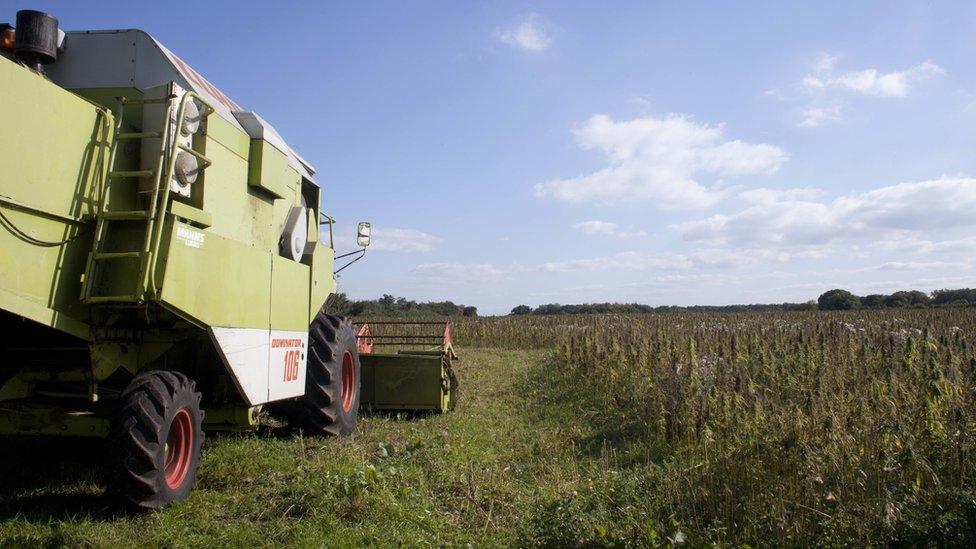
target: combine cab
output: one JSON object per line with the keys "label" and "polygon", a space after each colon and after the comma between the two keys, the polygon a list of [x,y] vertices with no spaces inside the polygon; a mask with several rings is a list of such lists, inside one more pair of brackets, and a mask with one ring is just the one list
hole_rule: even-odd
{"label": "combine cab", "polygon": [[108,437],[108,488],[131,506],[158,509],[187,496],[193,487],[205,430],[255,429],[259,410],[270,403],[308,433],[340,435],[354,431],[360,409],[445,411],[453,406],[456,395],[449,325],[436,342],[402,328],[409,344],[390,347],[383,322],[360,327],[322,308],[336,288],[336,259],[366,252],[370,225],[360,223],[357,251],[336,256],[332,238],[333,218],[323,211],[324,199],[313,168],[259,115],[240,106],[154,38],[140,30],[62,32],[53,16],[26,10],[17,13],[16,25],[0,25],[0,171],[0,433]]}

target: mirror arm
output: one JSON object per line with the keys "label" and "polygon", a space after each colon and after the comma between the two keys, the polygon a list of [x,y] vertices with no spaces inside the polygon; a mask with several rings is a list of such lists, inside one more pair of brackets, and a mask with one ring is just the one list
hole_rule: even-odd
{"label": "mirror arm", "polygon": [[338,270],[334,271],[334,275],[338,275],[338,273],[350,266],[354,263],[361,259],[365,256],[367,250],[364,246],[362,249],[347,253],[336,256],[335,259],[340,259],[356,254],[361,254],[357,257],[356,257],[340,268]]}

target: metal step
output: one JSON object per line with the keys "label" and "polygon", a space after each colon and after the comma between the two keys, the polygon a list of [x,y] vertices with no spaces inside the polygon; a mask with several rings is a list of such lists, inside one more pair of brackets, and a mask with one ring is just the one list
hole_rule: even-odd
{"label": "metal step", "polygon": [[103,252],[95,253],[93,257],[96,260],[110,260],[117,259],[138,258],[142,256],[142,252],[136,251],[131,251],[129,252]]}
{"label": "metal step", "polygon": [[146,177],[152,177],[154,172],[151,170],[137,170],[133,171],[110,171],[108,175],[112,178],[120,177],[123,178]]}
{"label": "metal step", "polygon": [[178,96],[170,94],[160,98],[146,99],[130,99],[123,97],[118,98],[122,104],[140,105],[165,103],[171,100],[176,98]]}
{"label": "metal step", "polygon": [[156,138],[162,138],[162,132],[151,132],[122,132],[116,135],[116,140],[129,139]]}
{"label": "metal step", "polygon": [[148,219],[148,212],[144,210],[133,210],[129,211],[112,211],[102,212],[102,217],[107,220],[120,220],[124,221],[128,220],[135,221]]}
{"label": "metal step", "polygon": [[115,295],[113,296],[92,296],[85,300],[89,303],[98,303],[121,302],[136,302],[140,300],[131,295]]}

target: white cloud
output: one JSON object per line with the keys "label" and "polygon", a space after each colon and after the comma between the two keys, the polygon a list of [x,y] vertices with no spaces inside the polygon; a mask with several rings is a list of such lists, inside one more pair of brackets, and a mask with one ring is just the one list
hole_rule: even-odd
{"label": "white cloud", "polygon": [[441,242],[441,238],[418,230],[388,227],[374,227],[372,230],[370,251],[413,253],[429,252]]}
{"label": "white cloud", "polygon": [[829,202],[819,202],[800,194],[758,195],[753,191],[744,192],[742,197],[755,203],[736,214],[719,214],[704,219],[680,223],[672,226],[685,240],[703,242],[714,246],[779,247],[824,245],[840,239],[870,238],[885,239],[904,231],[919,231],[976,225],[976,216],[971,215],[976,205],[976,179],[944,178],[936,180],[892,185],[861,194],[839,197]]}
{"label": "white cloud", "polygon": [[842,120],[842,111],[840,106],[835,105],[824,107],[810,107],[803,110],[803,118],[798,125],[801,127],[817,127],[828,121],[838,121]]}
{"label": "white cloud", "polygon": [[836,66],[838,59],[837,57],[829,54],[822,54],[814,64],[814,70],[819,73],[831,72]]}
{"label": "white cloud", "polygon": [[957,239],[934,241],[920,238],[915,235],[897,234],[890,238],[876,242],[877,246],[884,250],[913,253],[928,255],[936,255],[955,256],[976,254],[976,236]]}
{"label": "white cloud", "polygon": [[611,222],[592,220],[590,221],[585,221],[574,224],[573,228],[586,234],[600,234],[611,235],[616,233],[618,229],[618,225]]}
{"label": "white cloud", "polygon": [[616,223],[594,220],[578,222],[572,226],[574,229],[589,235],[602,235],[615,236],[619,238],[624,239],[648,235],[645,231],[638,230],[632,231],[621,230]]}
{"label": "white cloud", "polygon": [[537,268],[543,271],[553,273],[563,273],[611,269],[616,271],[623,270],[633,271],[687,269],[694,266],[693,261],[686,256],[680,254],[666,253],[657,254],[628,251],[610,256],[543,263]]}
{"label": "white cloud", "polygon": [[551,43],[551,39],[542,22],[541,17],[537,14],[527,14],[519,23],[507,28],[496,29],[495,34],[496,38],[506,44],[526,51],[539,52],[548,48]]}
{"label": "white cloud", "polygon": [[784,91],[776,88],[765,93],[786,100],[796,100],[801,98],[806,104],[798,109],[800,117],[798,127],[813,128],[843,120],[845,111],[849,110],[844,96],[856,95],[886,98],[903,98],[909,96],[920,83],[935,76],[942,76],[947,73],[942,67],[930,61],[925,61],[902,70],[884,72],[876,68],[842,71],[837,70],[838,57],[824,54],[814,61],[809,72],[795,85]]}
{"label": "white cloud", "polygon": [[701,174],[723,177],[774,173],[788,158],[788,154],[776,146],[765,144],[751,144],[736,140],[724,140],[723,127],[697,123],[684,116],[670,115],[664,118],[645,117],[617,123],[605,115],[595,115],[573,132],[580,147],[586,150],[599,150],[605,154],[609,165],[601,170],[574,178],[553,180],[535,185],[535,194],[539,197],[550,197],[570,202],[589,202],[612,203],[640,201],[654,201],[661,209],[687,209],[708,207],[720,200],[727,192],[719,181],[708,188],[694,179]]}
{"label": "white cloud", "polygon": [[936,261],[932,262],[914,261],[890,261],[882,264],[876,267],[875,270],[888,271],[925,270],[940,270],[954,268],[965,268],[968,264],[961,262],[950,262]]}
{"label": "white cloud", "polygon": [[932,62],[926,61],[904,70],[885,73],[873,68],[834,74],[835,58],[831,58],[831,63],[825,63],[822,59],[815,64],[816,75],[806,75],[801,84],[809,91],[821,91],[827,89],[841,89],[871,96],[886,97],[906,97],[911,91],[912,86],[920,81],[933,76],[946,74],[944,69]]}
{"label": "white cloud", "polygon": [[758,188],[746,190],[739,193],[738,197],[746,202],[764,204],[787,201],[794,201],[815,200],[825,194],[822,189],[806,187],[806,188],[771,189],[769,188]]}
{"label": "white cloud", "polygon": [[441,281],[460,284],[473,283],[496,282],[510,277],[517,268],[511,267],[502,267],[486,263],[472,264],[449,262],[419,264],[411,272],[418,277],[432,281]]}

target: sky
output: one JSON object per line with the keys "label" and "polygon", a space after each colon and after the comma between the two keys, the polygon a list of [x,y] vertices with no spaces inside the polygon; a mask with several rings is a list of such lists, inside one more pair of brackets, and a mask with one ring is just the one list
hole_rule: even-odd
{"label": "sky", "polygon": [[22,8],[43,9],[59,17],[63,29],[141,28],[154,36],[246,109],[257,111],[311,164],[324,191],[323,209],[337,218],[338,252],[351,251],[356,222],[370,220],[374,239],[365,259],[341,273],[338,288],[353,298],[375,298],[386,293],[418,300],[449,300],[479,307],[481,313],[504,314],[518,304],[613,302],[689,305],[807,301],[836,286],[861,294],[976,286],[976,4],[969,2],[318,2],[168,2],[162,3],[38,1],[24,4],[1,0],[0,20]]}

